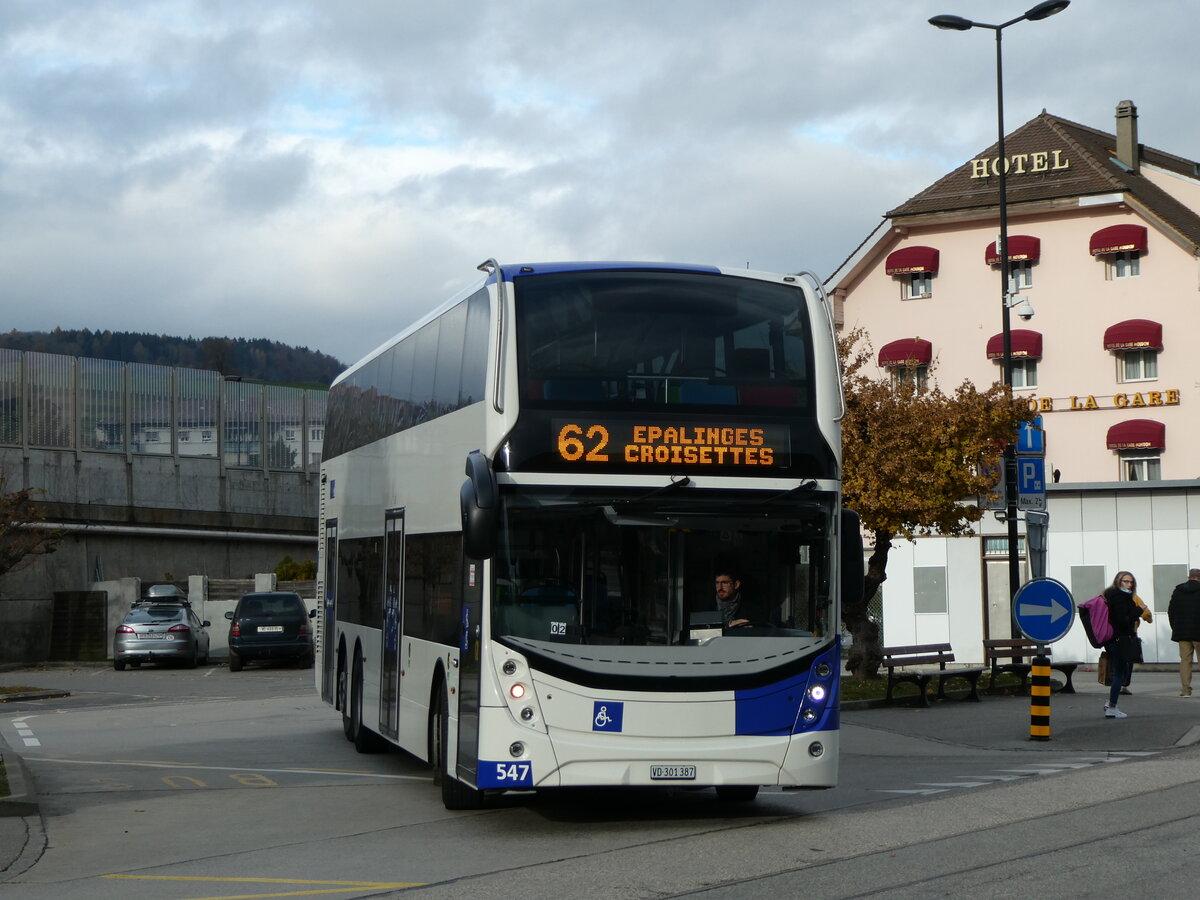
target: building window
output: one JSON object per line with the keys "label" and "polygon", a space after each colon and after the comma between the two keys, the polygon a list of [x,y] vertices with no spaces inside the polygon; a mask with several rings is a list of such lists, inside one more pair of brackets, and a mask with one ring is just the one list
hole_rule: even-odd
{"label": "building window", "polygon": [[924,365],[917,366],[895,366],[890,369],[891,383],[894,388],[907,385],[914,385],[919,389],[923,389],[927,386],[928,372],[928,366]]}
{"label": "building window", "polygon": [[1032,287],[1033,283],[1032,271],[1033,272],[1032,260],[1021,260],[1009,262],[1009,290],[1014,293]]}
{"label": "building window", "polygon": [[1106,273],[1109,280],[1124,278],[1135,277],[1140,274],[1140,251],[1133,250],[1116,253],[1106,256]]}
{"label": "building window", "polygon": [[906,279],[902,281],[904,293],[902,299],[916,299],[927,298],[932,295],[932,284],[933,272],[915,272],[908,274]]}
{"label": "building window", "polygon": [[1121,480],[1130,482],[1151,481],[1161,481],[1161,453],[1157,451],[1140,451],[1121,452]]}
{"label": "building window", "polygon": [[[1008,559],[1008,541],[1007,536],[984,536],[983,541],[983,550],[985,558],[994,560],[999,559]],[[1017,545],[1017,555],[1022,559],[1025,555],[1025,535],[1019,535]]]}
{"label": "building window", "polygon": [[[1037,371],[1038,360],[1033,358],[1012,359],[1012,388],[1017,389],[1023,389],[1034,388],[1038,386]],[[1000,359],[1001,367],[1004,360]]]}
{"label": "building window", "polygon": [[152,443],[158,443],[160,440],[160,433],[157,431],[146,431],[144,437],[143,443],[149,444]]}
{"label": "building window", "polygon": [[323,428],[310,428],[310,440],[315,441],[319,441],[323,439]]}
{"label": "building window", "polygon": [[913,567],[914,589],[914,612],[919,613],[947,613],[947,602],[946,570],[944,566],[931,567]]}
{"label": "building window", "polygon": [[287,442],[292,442],[296,441],[296,433],[294,429],[285,429],[284,434],[284,440]]}
{"label": "building window", "polygon": [[210,430],[203,430],[201,433],[201,438],[202,442],[213,442],[213,432]]}
{"label": "building window", "polygon": [[1157,350],[1148,349],[1144,350],[1128,350],[1123,352],[1118,359],[1119,375],[1119,380],[1123,382],[1148,381],[1157,379]]}

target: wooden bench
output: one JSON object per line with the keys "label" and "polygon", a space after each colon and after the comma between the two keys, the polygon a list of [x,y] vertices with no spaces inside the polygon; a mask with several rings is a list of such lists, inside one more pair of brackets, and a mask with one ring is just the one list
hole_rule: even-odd
{"label": "wooden bench", "polygon": [[954,678],[962,678],[969,684],[970,692],[964,699],[979,702],[978,681],[984,671],[983,667],[947,668],[947,664],[955,661],[950,643],[886,647],[882,649],[883,657],[882,665],[888,671],[885,703],[891,704],[893,700],[893,688],[900,683],[912,683],[917,686],[920,706],[930,706],[927,689],[933,679],[938,679],[937,699],[945,700],[945,681]]}
{"label": "wooden bench", "polygon": [[[1010,672],[1021,677],[1021,690],[1026,688],[1032,665],[1032,659],[1037,653],[1038,644],[1027,639],[987,639],[983,641],[986,665],[990,668],[993,691],[998,674]],[[1065,676],[1066,682],[1058,693],[1076,693],[1073,684],[1073,675],[1077,667],[1084,664],[1082,661],[1070,660],[1055,661],[1051,659],[1050,668],[1060,672]],[[1047,646],[1045,655],[1050,658],[1050,648]]]}

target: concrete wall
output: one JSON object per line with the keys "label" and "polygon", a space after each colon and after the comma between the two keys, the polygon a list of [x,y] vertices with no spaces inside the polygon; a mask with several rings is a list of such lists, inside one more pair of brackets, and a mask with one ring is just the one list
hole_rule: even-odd
{"label": "concrete wall", "polygon": [[[1146,663],[1178,663],[1178,645],[1171,641],[1166,609],[1173,586],[1186,579],[1187,568],[1200,566],[1200,481],[1161,482],[1049,485],[1047,493],[1049,520],[1046,575],[1065,584],[1079,604],[1098,592],[1095,585],[1085,591],[1080,582],[1084,573],[1100,575],[1099,587],[1110,585],[1118,570],[1130,570],[1137,578],[1137,593],[1153,611],[1154,619],[1138,628]],[[1007,594],[1007,562],[987,557],[984,537],[1004,535],[1003,527],[988,514],[979,524],[980,536],[955,538],[930,537],[911,542],[897,541],[890,552],[883,592],[884,641],[892,645],[950,641],[959,663],[981,663],[989,597],[989,575],[992,594]],[[918,612],[914,570],[920,567],[944,567],[948,603],[945,612]],[[1055,657],[1096,662],[1100,651],[1090,646],[1077,618],[1069,632],[1052,647]],[[1006,603],[998,606],[990,624],[992,637],[1003,637],[1012,611]],[[1028,564],[1022,559],[1022,582],[1030,578]]]}

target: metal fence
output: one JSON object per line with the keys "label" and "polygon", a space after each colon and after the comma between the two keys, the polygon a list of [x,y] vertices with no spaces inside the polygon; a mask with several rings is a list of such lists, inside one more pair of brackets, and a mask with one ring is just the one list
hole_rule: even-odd
{"label": "metal fence", "polygon": [[315,472],[319,467],[324,435],[327,391],[248,382],[211,371],[0,349],[0,445],[96,452],[216,458],[225,466]]}

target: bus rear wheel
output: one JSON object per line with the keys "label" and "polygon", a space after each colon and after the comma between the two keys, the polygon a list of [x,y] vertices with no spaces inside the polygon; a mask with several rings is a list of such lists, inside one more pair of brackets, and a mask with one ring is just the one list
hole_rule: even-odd
{"label": "bus rear wheel", "polygon": [[384,745],[382,739],[363,723],[362,708],[363,682],[362,663],[360,659],[356,659],[351,687],[351,738],[357,752],[365,754],[380,752]]}
{"label": "bus rear wheel", "polygon": [[433,782],[440,785],[443,803],[447,810],[461,810],[478,809],[484,806],[485,795],[483,791],[469,786],[456,778],[449,771],[447,750],[449,737],[448,699],[444,685],[438,692],[431,723],[431,761],[433,769]]}

